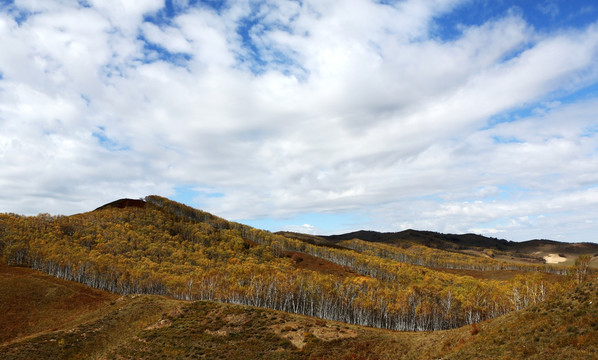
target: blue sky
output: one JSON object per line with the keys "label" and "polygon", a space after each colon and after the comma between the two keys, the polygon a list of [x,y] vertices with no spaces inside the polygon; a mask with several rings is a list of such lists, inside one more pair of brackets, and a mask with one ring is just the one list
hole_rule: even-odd
{"label": "blue sky", "polygon": [[410,228],[451,233],[471,232],[519,241],[536,238],[597,242],[598,172],[598,5],[585,1],[500,1],[480,0],[326,1],[232,1],[142,0],[133,2],[89,0],[85,1],[19,0],[0,2],[0,198],[0,212],[70,214],[89,210],[120,197],[163,195],[231,220],[274,231],[283,230],[328,234],[360,230],[398,231]]}

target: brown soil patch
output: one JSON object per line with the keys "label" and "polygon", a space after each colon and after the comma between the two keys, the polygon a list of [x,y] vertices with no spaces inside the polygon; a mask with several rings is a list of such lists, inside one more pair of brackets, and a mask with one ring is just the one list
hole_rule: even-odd
{"label": "brown soil patch", "polygon": [[218,330],[213,331],[208,329],[205,330],[205,333],[214,336],[220,336],[224,337],[229,335],[230,331],[228,331],[228,329],[223,328]]}
{"label": "brown soil patch", "polygon": [[172,321],[171,320],[166,318],[162,318],[157,322],[156,323],[145,328],[144,330],[149,330],[158,329],[171,326],[172,325]]}
{"label": "brown soil patch", "polygon": [[244,325],[250,320],[249,316],[245,313],[240,313],[242,314],[231,314],[226,316],[225,319],[229,325],[233,325],[237,326]]}
{"label": "brown soil patch", "polygon": [[240,332],[244,329],[243,328],[242,326],[231,326],[227,325],[217,330],[213,330],[207,329],[204,332],[211,335],[216,336],[227,336],[231,334],[235,334]]}
{"label": "brown soil patch", "polygon": [[271,326],[270,328],[280,337],[288,339],[293,345],[299,349],[302,349],[306,344],[306,335],[310,334],[321,340],[326,342],[343,339],[357,337],[357,332],[354,330],[343,324],[338,324],[319,319],[311,323],[293,321],[289,321]]}
{"label": "brown soil patch", "polygon": [[326,260],[304,253],[294,252],[285,252],[285,256],[289,257],[293,260],[296,267],[302,269],[314,271],[324,274],[328,274],[346,277],[353,277],[358,275],[347,267],[344,267]]}
{"label": "brown soil patch", "polygon": [[28,268],[8,266],[0,263],[0,318],[0,343],[9,342],[19,338],[42,332],[64,329],[73,324],[78,320],[105,306],[109,306],[110,302],[116,300],[118,296],[110,293],[94,289],[74,282],[58,279],[37,271]]}

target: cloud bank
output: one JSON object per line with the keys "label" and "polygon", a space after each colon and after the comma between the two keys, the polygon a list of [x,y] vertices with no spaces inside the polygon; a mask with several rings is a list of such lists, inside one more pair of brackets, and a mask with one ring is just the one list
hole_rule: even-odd
{"label": "cloud bank", "polygon": [[[223,217],[278,230],[284,228],[329,233],[365,228],[388,232],[411,228],[449,232],[474,232],[515,240],[542,238],[571,241],[597,241],[598,179],[598,11],[590,7],[573,7],[552,2],[533,8],[486,9],[484,1],[431,0],[427,1],[232,1],[224,3],[189,1],[26,1],[3,2],[0,11],[0,211],[30,214],[82,212],[121,197],[136,197],[154,194],[174,197]],[[487,9],[489,13],[479,21],[470,21],[462,13]],[[336,217],[331,225],[314,220],[318,215]]]}

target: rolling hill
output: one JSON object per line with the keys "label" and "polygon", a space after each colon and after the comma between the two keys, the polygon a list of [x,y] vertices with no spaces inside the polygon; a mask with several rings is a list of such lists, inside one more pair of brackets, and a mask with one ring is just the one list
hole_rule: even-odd
{"label": "rolling hill", "polygon": [[[579,286],[546,302],[484,322],[455,329],[430,332],[400,332],[377,329],[254,307],[205,301],[184,301],[156,295],[131,295],[119,296],[60,279],[27,268],[0,266],[0,293],[4,297],[0,303],[0,312],[12,315],[0,317],[0,358],[5,359],[182,359],[190,358],[217,359],[418,359],[595,359],[598,354],[598,278],[593,278]],[[5,300],[18,297],[18,302]]]}
{"label": "rolling hill", "polygon": [[[547,263],[561,263],[565,265],[573,265],[578,256],[584,254],[590,254],[598,256],[598,243],[569,243],[550,240],[532,240],[517,242],[483,236],[475,234],[445,234],[428,231],[407,230],[399,232],[382,233],[378,232],[361,230],[356,232],[327,236],[319,236],[323,241],[333,244],[337,244],[343,241],[357,239],[369,242],[406,246],[413,244],[422,245],[428,247],[466,254],[485,256],[489,254],[494,258],[509,262],[541,264]],[[550,261],[551,254],[556,256],[557,261]],[[598,268],[598,259],[593,262],[594,267]]]}
{"label": "rolling hill", "polygon": [[[528,260],[545,251],[556,251],[559,256],[592,260],[593,244],[567,244],[536,240],[519,245],[476,235],[449,235],[411,230],[399,233],[359,232],[328,237],[289,233],[274,234],[236,223],[158,196],[149,196],[142,200],[120,199],[83,214],[69,216],[0,214],[0,248],[5,318],[2,353],[9,357],[35,358],[39,354],[70,358],[87,357],[104,358],[185,357],[189,354],[212,359],[227,353],[231,359],[242,356],[234,350],[240,347],[261,358],[328,358],[333,355],[348,358],[390,358],[398,352],[406,358],[424,358],[421,354],[445,355],[468,348],[463,343],[476,344],[471,325],[492,332],[492,325],[568,294],[586,278],[593,277],[591,269]],[[50,321],[49,314],[64,312],[59,321]],[[399,333],[390,330],[426,331],[418,333]],[[47,277],[26,267],[53,275]]]}

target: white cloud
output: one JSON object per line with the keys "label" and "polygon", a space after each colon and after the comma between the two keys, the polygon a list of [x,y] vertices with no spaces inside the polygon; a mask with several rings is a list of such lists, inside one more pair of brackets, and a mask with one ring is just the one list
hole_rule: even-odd
{"label": "white cloud", "polygon": [[179,30],[171,27],[167,27],[162,29],[152,23],[145,23],[141,26],[143,30],[142,30],[148,41],[161,46],[172,53],[187,53],[191,51],[191,48],[189,42]]}
{"label": "white cloud", "polygon": [[[91,8],[57,2],[15,2],[13,8],[30,12],[20,24],[12,11],[0,12],[0,156],[3,211],[33,213],[45,211],[70,213],[85,210],[119,196],[172,195],[176,186],[191,184],[225,194],[223,198],[204,198],[203,208],[229,218],[288,217],[301,213],[354,211],[369,219],[362,227],[396,231],[408,227],[457,232],[476,229],[519,237],[535,232],[558,235],[556,226],[540,227],[566,213],[570,233],[577,223],[591,229],[583,212],[597,209],[591,188],[597,184],[596,101],[560,100],[560,93],[565,95],[598,81],[598,26],[539,34],[521,16],[508,13],[476,26],[462,26],[462,34],[447,42],[434,37],[435,19],[459,5],[460,1],[406,1],[390,5],[361,0],[349,6],[333,1],[282,1],[259,4],[235,2],[217,11],[177,1],[178,15],[165,22],[143,20],[165,6],[163,1],[124,2],[90,2]],[[508,122],[493,123],[509,112],[531,106],[536,109]],[[238,33],[239,25],[251,26],[247,31],[251,44]],[[151,44],[159,46],[171,54],[152,52]],[[168,61],[181,52],[188,57]]]}
{"label": "white cloud", "polygon": [[313,234],[311,235],[321,234],[321,231],[317,231],[319,230],[314,226],[309,224],[304,224],[302,225],[290,225],[283,228],[279,231],[285,231],[296,232],[306,234]]}

